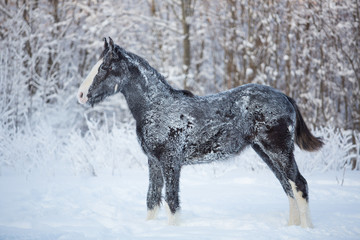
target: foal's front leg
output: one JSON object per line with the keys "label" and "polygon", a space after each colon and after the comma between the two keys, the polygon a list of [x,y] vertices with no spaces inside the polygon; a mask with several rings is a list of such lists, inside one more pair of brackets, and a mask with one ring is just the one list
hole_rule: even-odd
{"label": "foal's front leg", "polygon": [[156,160],[150,159],[148,160],[149,168],[149,186],[147,196],[147,210],[148,208],[147,216],[147,220],[155,219],[157,216],[160,207],[161,201],[162,190],[164,183],[162,172],[160,167]]}
{"label": "foal's front leg", "polygon": [[181,168],[180,164],[172,163],[167,163],[164,167],[165,188],[165,200],[167,204],[168,208],[168,220],[170,225],[177,225],[179,222],[180,200],[179,202],[179,188],[180,172]]}

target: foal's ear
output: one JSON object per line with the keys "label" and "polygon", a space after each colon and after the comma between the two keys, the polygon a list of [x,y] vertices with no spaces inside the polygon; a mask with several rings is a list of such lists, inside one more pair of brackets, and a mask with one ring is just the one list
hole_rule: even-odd
{"label": "foal's ear", "polygon": [[107,40],[108,39],[104,38],[104,49],[107,49],[109,47],[108,44]]}
{"label": "foal's ear", "polygon": [[113,40],[112,40],[110,36],[109,39],[110,51],[113,51],[115,47],[114,44]]}

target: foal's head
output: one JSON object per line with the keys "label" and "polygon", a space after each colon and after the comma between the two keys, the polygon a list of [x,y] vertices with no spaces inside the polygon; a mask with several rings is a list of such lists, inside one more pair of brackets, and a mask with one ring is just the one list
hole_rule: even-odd
{"label": "foal's head", "polygon": [[129,78],[130,74],[129,67],[129,57],[125,50],[114,44],[113,40],[109,37],[109,44],[105,37],[104,42],[104,50],[101,55],[100,59],[94,66],[86,78],[81,85],[78,91],[78,95],[77,95],[79,103],[83,104],[87,103],[93,106],[95,104],[100,102],[107,97],[121,91],[124,85]]}

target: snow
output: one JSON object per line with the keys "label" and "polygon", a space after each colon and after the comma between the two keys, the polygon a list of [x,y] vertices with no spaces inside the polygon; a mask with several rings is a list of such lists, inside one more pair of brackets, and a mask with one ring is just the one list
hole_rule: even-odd
{"label": "snow", "polygon": [[181,180],[181,198],[182,206],[180,226],[169,226],[165,209],[161,208],[157,219],[146,221],[146,206],[145,202],[148,179],[147,170],[140,167],[122,169],[121,173],[113,176],[109,174],[96,177],[75,176],[71,175],[47,176],[36,174],[26,176],[3,173],[0,179],[0,239],[151,239],[298,239],[360,239],[360,175],[356,172],[346,172],[343,186],[339,185],[335,177],[339,173],[332,171],[318,173],[304,174],[308,181],[310,190],[310,208],[314,225],[314,229],[304,229],[298,226],[287,226],[289,207],[287,198],[277,180],[269,170],[252,171],[236,168],[221,173],[214,171],[220,166],[212,165],[187,166],[183,170]]}
{"label": "snow", "polygon": [[[156,220],[146,221],[146,195],[148,180],[145,157],[137,143],[133,125],[124,126],[132,116],[123,113],[127,110],[125,98],[119,98],[88,110],[76,105],[75,92],[85,73],[98,57],[102,36],[112,36],[124,46],[143,56],[166,75],[173,86],[182,88],[184,76],[182,66],[182,35],[176,15],[160,10],[174,8],[179,11],[181,7],[172,1],[157,2],[156,14],[152,17],[151,6],[139,1],[112,1],[88,6],[77,1],[69,1],[58,9],[58,23],[54,24],[54,4],[44,1],[24,1],[17,6],[13,3],[0,4],[2,31],[0,58],[0,210],[0,239],[224,239],[360,239],[360,172],[347,170],[350,160],[357,158],[359,165],[360,135],[346,132],[338,128],[358,119],[345,115],[345,110],[352,114],[353,100],[358,99],[358,86],[349,92],[355,81],[348,58],[356,59],[358,48],[354,48],[352,25],[355,29],[359,25],[347,11],[354,1],[346,1],[320,5],[324,8],[315,19],[323,20],[326,28],[320,31],[313,25],[305,33],[303,27],[316,12],[316,8],[292,8],[292,21],[287,23],[282,1],[276,2],[272,10],[265,4],[252,4],[242,0],[245,13],[249,10],[256,12],[238,18],[237,39],[231,40],[234,29],[226,27],[228,9],[222,1],[197,2],[194,6],[191,40],[193,66],[188,74],[196,77],[187,79],[194,90],[203,95],[226,88],[224,52],[237,45],[239,54],[234,60],[238,67],[245,63],[246,76],[258,74],[254,81],[267,83],[262,76],[268,75],[269,81],[280,88],[286,84],[284,54],[288,45],[285,35],[301,34],[299,39],[292,38],[291,53],[299,63],[295,69],[298,80],[307,79],[307,84],[292,85],[292,90],[307,117],[307,123],[325,127],[317,129],[314,135],[323,137],[326,144],[320,152],[312,153],[294,150],[300,170],[309,182],[310,196],[310,208],[315,229],[305,229],[295,226],[287,227],[289,209],[288,200],[277,180],[253,151],[246,151],[239,157],[228,162],[184,168],[181,180],[182,215],[180,226],[169,226],[166,212],[163,205]],[[320,82],[316,69],[325,74],[326,100],[323,107],[318,90]],[[255,47],[258,37],[267,40],[263,56],[259,58]],[[249,59],[268,66],[255,69],[249,67]],[[320,107],[327,109],[325,118],[316,115]],[[252,32],[260,22],[264,23],[262,30]],[[328,39],[323,33],[326,29],[334,31]],[[318,54],[319,40],[325,56]],[[105,118],[108,113],[114,113],[114,120]],[[332,36],[339,37],[340,42],[334,43]],[[101,128],[96,124],[105,121]],[[337,51],[342,45],[344,52]],[[353,135],[357,145],[352,144]]]}
{"label": "snow", "polygon": [[287,226],[289,211],[289,202],[279,182],[268,168],[251,149],[247,149],[238,157],[222,162],[184,167],[181,177],[180,196],[182,210],[179,226],[169,226],[165,205],[160,210],[157,219],[147,221],[146,197],[148,185],[147,161],[136,139],[134,125],[114,122],[116,118],[103,116],[104,124],[99,128],[96,121],[85,118],[89,131],[82,133],[75,127],[68,129],[72,124],[71,119],[64,109],[55,108],[41,113],[34,126],[29,122],[28,127],[15,133],[0,127],[0,240],[11,239],[67,240],[100,239],[262,239],[359,239],[360,229],[360,175],[358,171],[351,171],[345,168],[348,157],[345,153],[349,149],[348,132],[326,128],[313,130],[314,135],[323,137],[326,143],[321,151],[314,153],[305,152],[296,148],[295,154],[300,170],[309,183],[310,209],[314,229],[304,229],[298,226]]}
{"label": "snow", "polygon": [[5,128],[0,128],[0,239],[78,240],[89,239],[260,239],[359,239],[360,229],[360,175],[358,171],[351,171],[345,168],[348,157],[345,153],[349,146],[347,139],[349,134],[345,131],[323,128],[311,131],[317,136],[323,137],[326,143],[321,151],[314,153],[305,152],[296,148],[295,154],[300,170],[309,183],[310,209],[314,229],[304,229],[298,226],[287,226],[289,214],[289,202],[280,184],[273,174],[251,149],[247,149],[238,157],[222,162],[184,167],[181,175],[180,196],[182,210],[179,226],[169,226],[165,206],[161,207],[157,219],[147,221],[146,197],[148,185],[147,161],[136,140],[134,126],[122,123],[119,128],[110,117],[102,117],[105,123],[100,128],[96,122],[86,118],[89,131],[83,134],[76,128],[69,130],[72,122],[64,118],[69,116],[59,109],[54,109],[39,115],[39,119],[35,119],[36,124],[16,133],[9,132]]}
{"label": "snow", "polygon": [[253,69],[249,68],[247,68],[246,71],[246,76],[248,77],[252,75],[253,73]]}

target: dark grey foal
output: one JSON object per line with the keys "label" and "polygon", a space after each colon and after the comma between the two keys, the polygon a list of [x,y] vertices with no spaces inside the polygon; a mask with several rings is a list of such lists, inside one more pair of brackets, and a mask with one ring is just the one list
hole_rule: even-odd
{"label": "dark grey foal", "polygon": [[289,224],[307,227],[312,227],[308,207],[308,189],[306,181],[299,171],[294,158],[294,143],[304,150],[311,151],[316,151],[323,145],[322,141],[311,134],[302,117],[294,100],[279,91],[267,86],[252,84],[245,85],[220,93],[202,97],[193,95],[190,91],[173,89],[159,73],[142,58],[115,45],[110,37],[109,43],[105,40],[105,48],[99,60],[80,87],[78,94],[79,103],[97,104],[105,98],[118,92],[123,93],[126,99],[131,112],[136,121],[136,132],[142,148],[148,158],[149,170],[149,187],[147,197],[148,219],[155,218],[161,202],[163,187],[165,183],[165,200],[169,209],[169,223],[176,224],[177,213],[180,209],[179,192],[180,169],[184,165],[223,160],[240,153],[245,147],[250,146],[254,149],[274,173],[279,180],[285,192],[289,198],[290,208]]}

